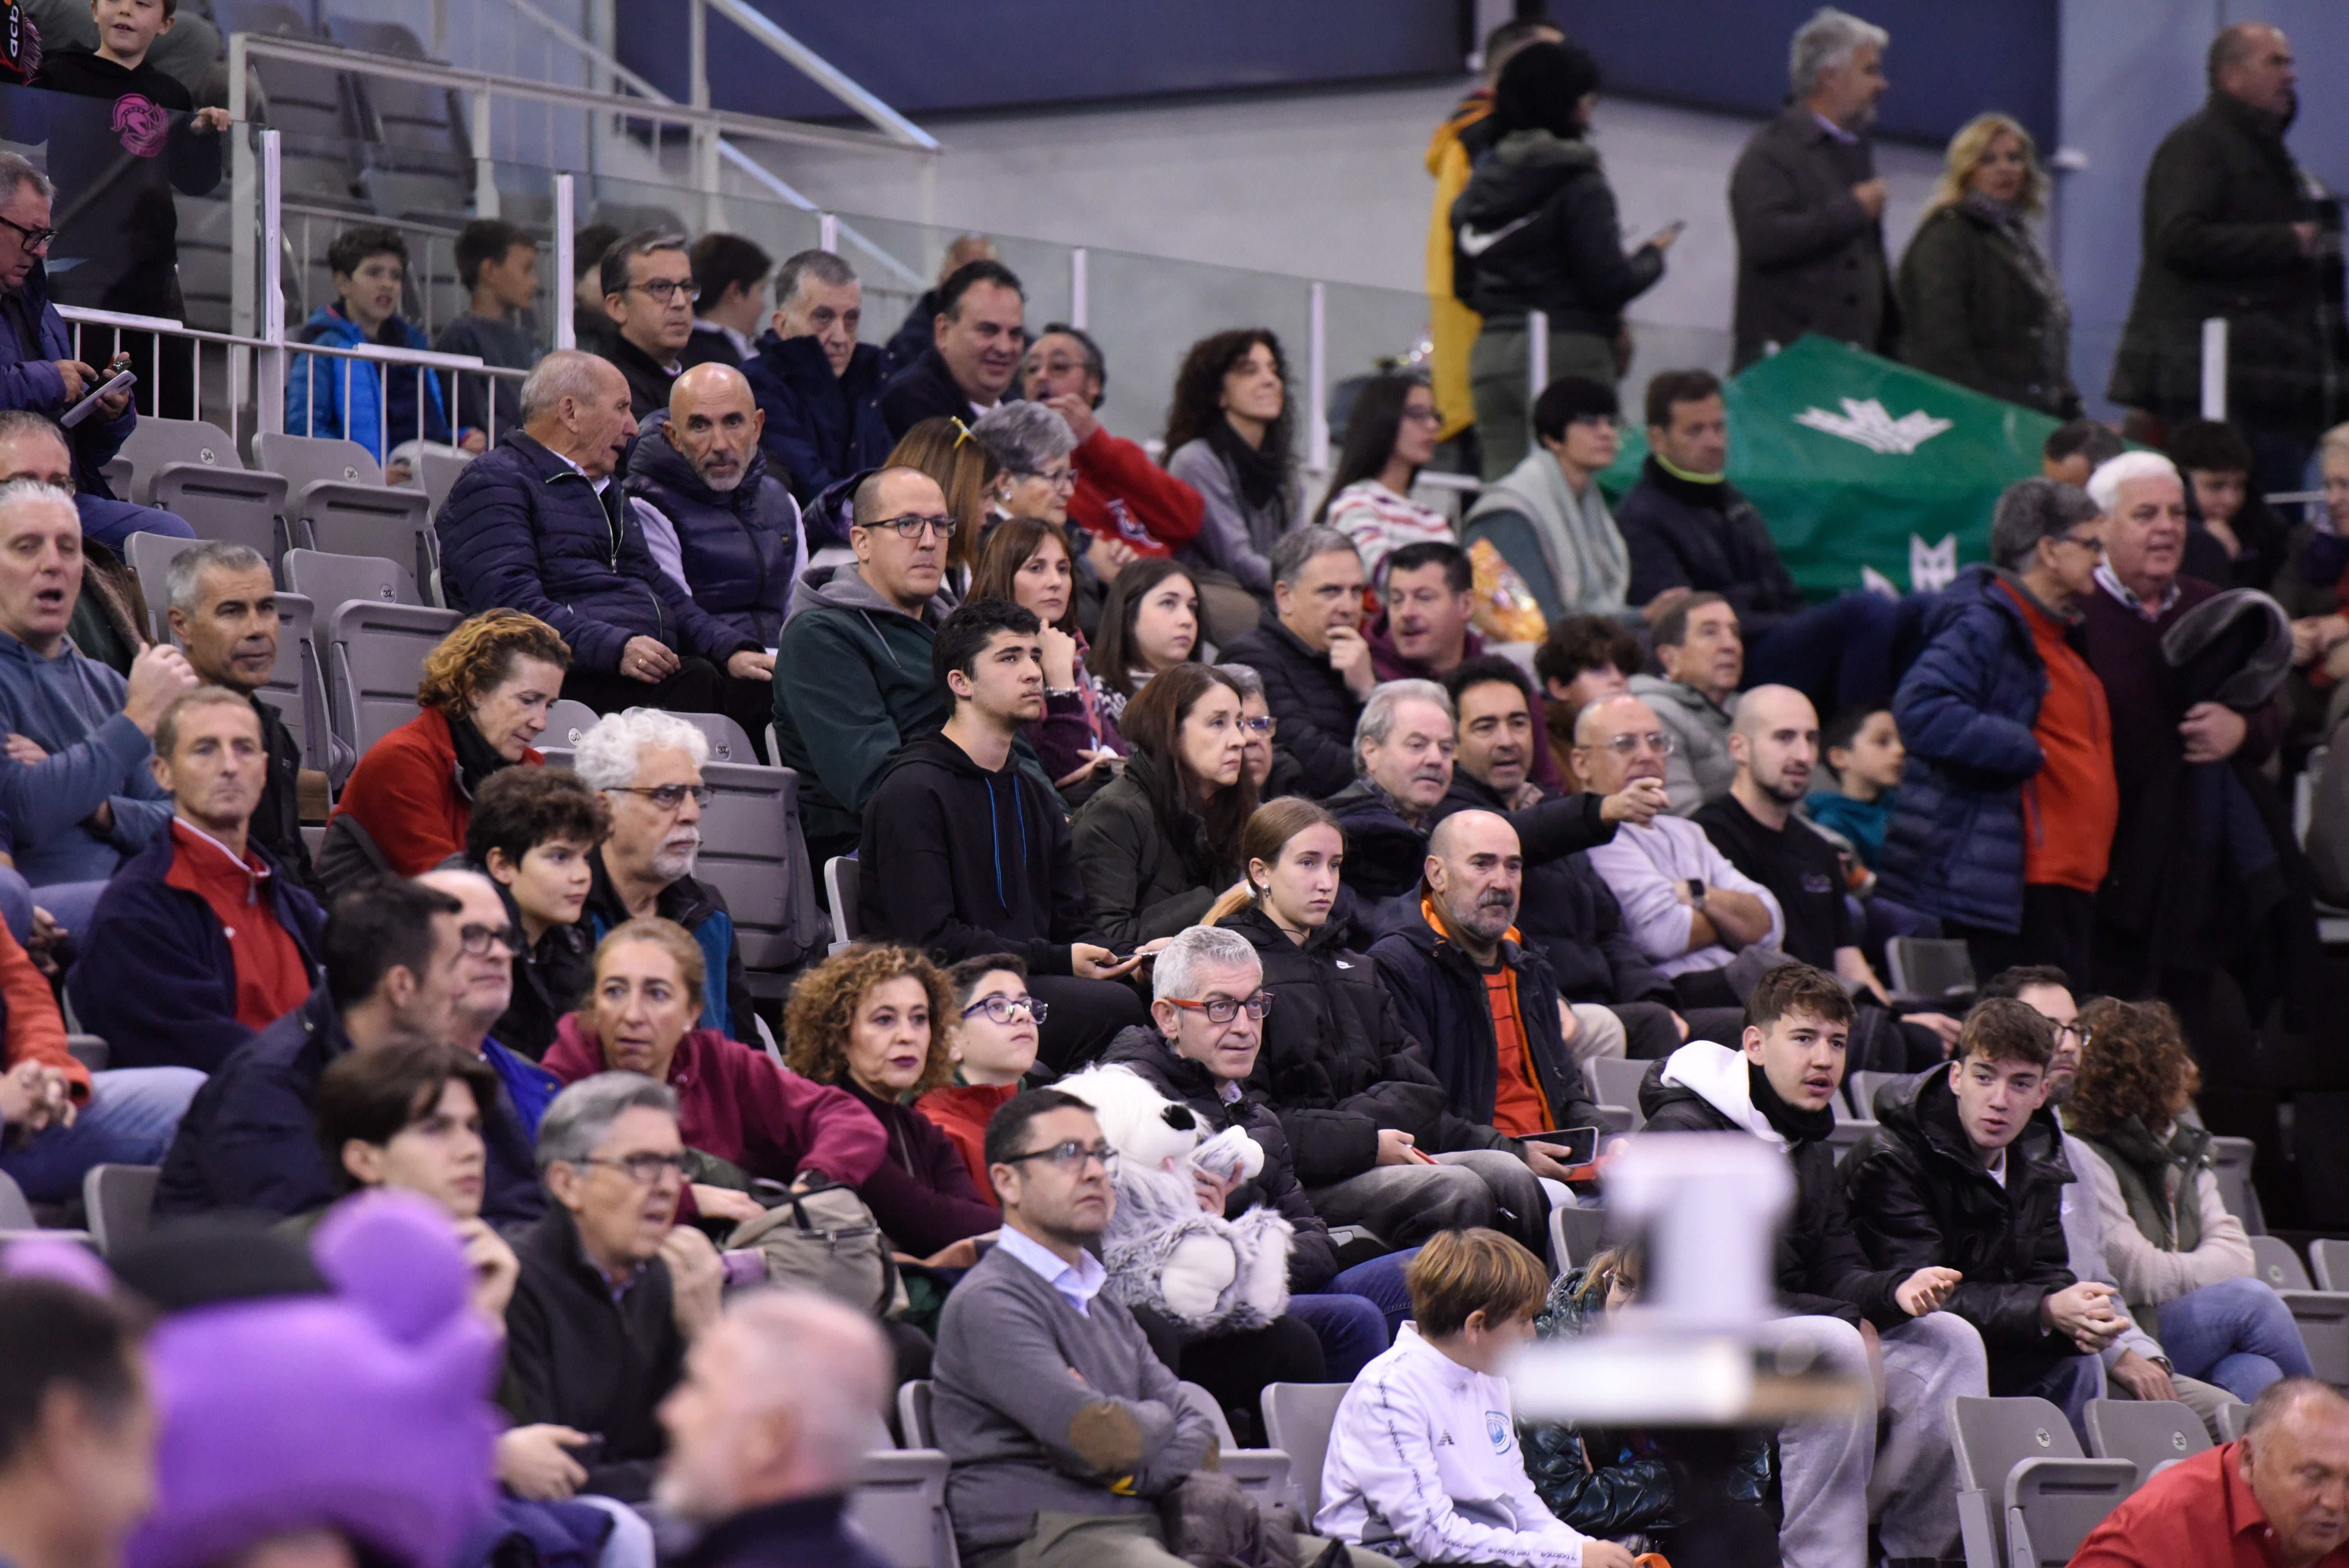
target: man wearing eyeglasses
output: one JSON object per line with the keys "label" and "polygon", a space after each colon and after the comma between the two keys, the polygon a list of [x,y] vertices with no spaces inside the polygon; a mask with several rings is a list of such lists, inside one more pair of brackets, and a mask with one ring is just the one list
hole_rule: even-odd
{"label": "man wearing eyeglasses", "polygon": [[[393,877],[373,877],[345,891],[333,903],[325,930],[325,980],[305,1001],[233,1051],[196,1093],[165,1159],[156,1201],[157,1213],[176,1216],[233,1208],[286,1217],[326,1205],[336,1194],[331,1174],[313,1132],[311,1109],[320,1076],[329,1063],[350,1051],[447,1040],[453,1031],[462,990],[465,951],[461,903],[443,891]],[[483,1217],[494,1222],[528,1216],[484,1202]]]}
{"label": "man wearing eyeglasses", "polygon": [[668,405],[672,385],[684,367],[682,353],[693,332],[696,290],[685,236],[649,229],[633,233],[604,253],[599,277],[605,309],[616,331],[605,356],[628,384],[632,414],[640,422]]}
{"label": "man wearing eyeglasses", "polygon": [[948,716],[942,681],[933,668],[932,645],[950,603],[937,596],[956,523],[936,481],[917,469],[903,466],[878,469],[856,488],[849,541],[857,559],[833,570],[827,581],[812,571],[802,583],[778,647],[773,704],[779,762],[800,772],[802,824],[814,863],[854,852],[863,833],[863,815],[890,759],[910,739],[939,729]]}
{"label": "man wearing eyeglasses", "polygon": [[479,1107],[487,1157],[484,1200],[507,1212],[537,1215],[545,1206],[533,1152],[538,1124],[563,1084],[552,1071],[502,1046],[489,1035],[511,1003],[514,954],[526,941],[493,882],[481,872],[454,869],[431,871],[415,880],[458,900],[461,951],[456,978],[458,995],[449,1040],[484,1060],[499,1077],[500,1089],[494,1102]]}

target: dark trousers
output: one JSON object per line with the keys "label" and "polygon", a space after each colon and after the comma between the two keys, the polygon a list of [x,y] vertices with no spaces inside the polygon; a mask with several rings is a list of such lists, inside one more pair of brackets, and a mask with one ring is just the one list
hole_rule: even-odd
{"label": "dark trousers", "polygon": [[1993,1352],[1990,1359],[1988,1387],[1992,1398],[2038,1397],[2059,1407],[2085,1448],[2091,1443],[2084,1422],[2087,1401],[2103,1397],[2104,1382],[2102,1358],[2092,1355],[2066,1355],[2052,1357]]}
{"label": "dark trousers", "polygon": [[1227,1417],[1239,1447],[1267,1446],[1260,1408],[1261,1389],[1270,1382],[1323,1382],[1327,1378],[1326,1361],[1319,1339],[1308,1324],[1286,1315],[1259,1329],[1195,1337],[1143,1306],[1132,1312],[1161,1361],[1180,1378],[1206,1389]]}
{"label": "dark trousers", "polygon": [[1030,975],[1028,985],[1030,994],[1049,1006],[1049,1016],[1039,1030],[1039,1060],[1057,1075],[1074,1071],[1098,1057],[1120,1029],[1149,1022],[1149,1013],[1133,986],[1121,980],[1097,980],[1061,975]]}
{"label": "dark trousers", "polygon": [[1881,707],[1890,704],[1897,672],[1906,666],[1905,651],[1912,651],[1921,640],[1922,617],[1933,596],[1916,593],[1894,601],[1874,592],[1848,593],[1799,613],[1749,641],[1745,664],[1746,685],[1783,684],[1806,693],[1820,714],[1833,714],[1853,706]]}
{"label": "dark trousers", "polygon": [[[769,761],[763,732],[773,718],[771,681],[734,678],[711,661],[696,655],[684,655],[676,672],[657,683],[648,683],[615,673],[588,672],[574,668],[566,674],[561,695],[606,715],[638,707],[658,708],[671,712],[722,714],[733,719],[748,735],[757,763]],[[713,750],[711,761],[746,763],[753,758],[721,756]]]}
{"label": "dark trousers", "polygon": [[1683,1043],[1673,1022],[1671,1009],[1654,1002],[1609,1003],[1609,1008],[1621,1023],[1626,1032],[1626,1057],[1630,1059],[1651,1060],[1668,1057]]}
{"label": "dark trousers", "polygon": [[1978,983],[1986,983],[2005,969],[2021,965],[2050,965],[2063,969],[2076,992],[2088,985],[2095,895],[2080,890],[2046,884],[2025,885],[2021,929],[2013,934],[1945,922],[1946,933],[1967,942]]}

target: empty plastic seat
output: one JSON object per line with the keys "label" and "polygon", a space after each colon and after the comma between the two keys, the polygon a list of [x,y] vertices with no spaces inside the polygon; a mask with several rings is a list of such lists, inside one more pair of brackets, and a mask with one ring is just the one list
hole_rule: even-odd
{"label": "empty plastic seat", "polygon": [[1886,944],[1890,988],[1897,999],[1909,1002],[1930,1002],[1961,1005],[1971,1000],[1977,984],[1969,946],[1961,940],[1902,936],[1892,937]]}
{"label": "empty plastic seat", "polygon": [[1605,1210],[1561,1206],[1550,1210],[1549,1227],[1555,1273],[1560,1275],[1587,1264],[1604,1246]]}
{"label": "empty plastic seat", "polygon": [[255,438],[256,454],[275,471],[286,475],[290,497],[285,509],[291,544],[338,554],[378,556],[403,563],[418,584],[430,581],[439,562],[429,521],[429,500],[420,490],[384,486],[381,468],[365,448],[355,441],[265,433]]}
{"label": "empty plastic seat", "polygon": [[126,498],[149,505],[154,476],[168,463],[187,462],[209,469],[243,469],[243,463],[228,433],[207,420],[142,417],[125,438],[117,455],[131,465],[132,478]]}
{"label": "empty plastic seat", "polygon": [[2349,1390],[2349,1294],[2313,1288],[2301,1261],[2289,1243],[2277,1237],[2259,1233],[2251,1237],[2256,1276],[2269,1284],[2291,1311],[2318,1379]]}
{"label": "empty plastic seat", "polygon": [[376,556],[337,553],[298,548],[285,552],[283,570],[289,587],[317,603],[335,609],[355,599],[388,603],[422,604],[414,579],[398,561]]}
{"label": "empty plastic seat", "polygon": [[678,712],[674,717],[701,730],[708,741],[709,760],[721,763],[757,764],[758,758],[749,736],[736,721],[727,715],[693,712]]}
{"label": "empty plastic seat", "polygon": [[358,600],[345,603],[326,614],[324,644],[332,727],[332,754],[328,772],[338,789],[362,754],[386,733],[418,716],[416,695],[425,657],[461,620],[457,613],[428,607]]}
{"label": "empty plastic seat", "polygon": [[85,1172],[82,1189],[89,1232],[99,1253],[110,1256],[143,1239],[148,1230],[150,1211],[161,1167],[122,1164],[99,1164]]}
{"label": "empty plastic seat", "polygon": [[2329,1291],[2349,1291],[2349,1242],[2333,1238],[2315,1238],[2308,1243],[2311,1271],[2318,1288]]}
{"label": "empty plastic seat", "polygon": [[1261,1406],[1268,1439],[1289,1458],[1291,1486],[1298,1498],[1301,1521],[1309,1526],[1321,1505],[1321,1485],[1331,1427],[1349,1384],[1268,1383],[1261,1392]]}
{"label": "empty plastic seat", "polygon": [[1590,1059],[1588,1066],[1598,1091],[1598,1100],[1604,1105],[1620,1107],[1630,1110],[1633,1130],[1642,1126],[1645,1119],[1639,1107],[1639,1089],[1652,1064],[1649,1061],[1615,1057],[1598,1057]]}
{"label": "empty plastic seat", "polygon": [[834,856],[824,866],[824,884],[831,916],[833,934],[832,952],[836,953],[852,944],[862,934],[860,863],[854,857]]}
{"label": "empty plastic seat", "polygon": [[2226,1208],[2241,1222],[2247,1233],[2255,1235],[2265,1233],[2264,1218],[2252,1181],[2252,1169],[2257,1148],[2251,1140],[2237,1137],[2213,1137],[2209,1143],[2215,1181]]}
{"label": "empty plastic seat", "polygon": [[575,748],[581,736],[598,720],[600,716],[585,704],[570,699],[558,699],[549,705],[547,727],[543,733],[538,749],[544,751],[549,747]]}
{"label": "empty plastic seat", "polygon": [[2190,1408],[2178,1401],[2103,1398],[2089,1400],[2085,1413],[2092,1448],[2098,1458],[2129,1460],[2137,1466],[2137,1485],[2145,1485],[2161,1466],[2186,1459],[2212,1446],[2205,1425]]}
{"label": "empty plastic seat", "polygon": [[947,1455],[935,1449],[880,1449],[864,1455],[846,1510],[847,1519],[895,1568],[956,1568],[959,1561],[946,1502],[946,1486],[950,1467]]}
{"label": "empty plastic seat", "polygon": [[[823,954],[831,934],[816,905],[798,804],[799,776],[792,769],[709,762],[700,771],[715,793],[700,820],[704,841],[695,874],[719,890],[727,901],[741,956],[755,995],[782,995],[781,974]],[[411,679],[409,711],[414,711]]]}
{"label": "empty plastic seat", "polygon": [[2136,1487],[2137,1467],[2127,1459],[2086,1459],[2061,1409],[2037,1398],[1993,1398],[1961,1397],[1953,1399],[1951,1434],[1957,1460],[1960,1520],[1968,1568],[2056,1568],[2067,1563],[2087,1532]]}
{"label": "empty plastic seat", "polygon": [[1186,1380],[1177,1385],[1184,1403],[1206,1416],[1214,1427],[1219,1446],[1220,1469],[1263,1508],[1290,1501],[1290,1462],[1288,1455],[1278,1449],[1240,1449],[1226,1416],[1207,1389]]}
{"label": "empty plastic seat", "polygon": [[1874,1120],[1849,1118],[1837,1119],[1830,1130],[1828,1141],[1837,1164],[1865,1139],[1878,1130],[1880,1124]]}
{"label": "empty plastic seat", "polygon": [[1854,1115],[1862,1119],[1875,1119],[1875,1098],[1878,1090],[1886,1084],[1905,1078],[1908,1075],[1869,1070],[1856,1070],[1847,1074],[1845,1084],[1845,1092]]}

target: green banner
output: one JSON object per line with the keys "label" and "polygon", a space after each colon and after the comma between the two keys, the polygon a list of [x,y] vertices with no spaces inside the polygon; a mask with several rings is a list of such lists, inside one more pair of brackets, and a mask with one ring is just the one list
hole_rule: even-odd
{"label": "green banner", "polygon": [[[1816,600],[1882,582],[1898,592],[1932,591],[1947,584],[1961,565],[1985,561],[1993,504],[2006,485],[2040,472],[2040,448],[2059,421],[1832,340],[1808,335],[1781,353],[1755,363],[1727,384],[1728,476],[1759,511],[1796,582]],[[1627,426],[1621,456],[1600,481],[1612,498],[1634,483],[1647,449],[1643,432]]]}

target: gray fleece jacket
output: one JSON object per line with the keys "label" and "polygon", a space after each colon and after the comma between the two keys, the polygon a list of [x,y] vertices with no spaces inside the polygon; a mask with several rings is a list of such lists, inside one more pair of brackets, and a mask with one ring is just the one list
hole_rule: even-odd
{"label": "gray fleece jacket", "polygon": [[1735,707],[1734,696],[1726,706],[1717,706],[1692,686],[1658,676],[1636,674],[1629,679],[1630,692],[1648,704],[1674,741],[1674,750],[1667,762],[1666,785],[1671,813],[1690,818],[1705,804],[1727,794],[1735,779],[1735,765],[1726,744]]}
{"label": "gray fleece jacket", "polygon": [[[56,657],[44,659],[14,637],[0,632],[0,731],[25,735],[48,753],[41,762],[27,764],[0,759],[0,830],[12,836],[16,867],[33,886],[109,879],[124,859],[142,847],[171,817],[171,806],[149,770],[151,742],[123,713],[128,684],[116,670],[84,656],[68,643]],[[111,808],[112,826],[101,834],[86,820],[103,805]]]}
{"label": "gray fleece jacket", "polygon": [[1167,458],[1166,472],[1196,489],[1205,504],[1202,525],[1195,538],[1174,553],[1185,564],[1220,569],[1258,596],[1269,596],[1272,589],[1268,554],[1276,540],[1303,521],[1303,492],[1301,480],[1293,485],[1291,494],[1259,509],[1250,509],[1241,496],[1235,477],[1210,443],[1203,438],[1185,443]]}

